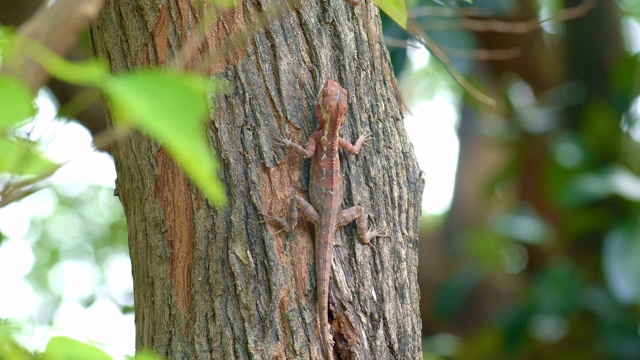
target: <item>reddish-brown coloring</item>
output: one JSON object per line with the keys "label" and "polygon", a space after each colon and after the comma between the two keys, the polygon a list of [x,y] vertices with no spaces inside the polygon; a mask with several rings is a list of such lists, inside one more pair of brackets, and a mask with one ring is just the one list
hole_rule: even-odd
{"label": "reddish-brown coloring", "polygon": [[339,136],[339,130],[343,126],[348,107],[347,99],[348,93],[341,85],[332,80],[327,80],[317,98],[316,113],[319,127],[309,138],[304,148],[286,138],[278,137],[281,143],[301,156],[311,158],[309,193],[309,202],[297,195],[293,196],[290,205],[288,221],[275,217],[269,218],[279,222],[285,231],[290,232],[298,223],[298,211],[315,226],[315,256],[317,280],[317,303],[318,319],[325,359],[333,359],[333,354],[328,316],[329,283],[331,275],[332,250],[337,227],[343,226],[355,220],[358,236],[361,242],[370,246],[376,254],[375,248],[370,242],[374,237],[387,236],[377,229],[368,229],[364,210],[360,205],[343,210],[339,210],[343,199],[343,184],[339,158],[339,147],[353,155],[357,155],[366,140],[372,139],[368,133],[360,136],[354,145]]}

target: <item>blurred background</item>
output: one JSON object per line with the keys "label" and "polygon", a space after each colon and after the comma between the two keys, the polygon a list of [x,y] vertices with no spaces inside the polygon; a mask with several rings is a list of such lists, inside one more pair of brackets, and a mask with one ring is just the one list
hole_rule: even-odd
{"label": "blurred background", "polygon": [[[493,110],[465,93],[441,64],[390,21],[383,17],[384,32],[406,106],[406,124],[426,179],[420,245],[420,276],[424,359],[640,359],[640,161],[639,92],[640,2],[633,0],[597,0],[587,13],[571,19],[571,9],[586,9],[584,0],[418,0],[407,3],[415,20],[469,82],[498,102]],[[69,119],[55,115],[80,90],[55,81],[40,94],[38,120],[23,130],[44,143],[48,155],[56,161],[69,161],[41,191],[0,210],[0,318],[22,327],[22,343],[38,348],[51,336],[61,334],[102,344],[113,354],[130,354],[134,352],[133,299],[124,216],[119,201],[113,195],[115,172],[109,154],[91,151],[91,136],[104,130],[103,110],[97,102]],[[0,24],[19,25],[34,12],[41,1],[27,0],[17,2],[0,0]],[[78,46],[71,58],[89,57],[89,48],[86,40]],[[559,21],[539,22],[555,15]]]}

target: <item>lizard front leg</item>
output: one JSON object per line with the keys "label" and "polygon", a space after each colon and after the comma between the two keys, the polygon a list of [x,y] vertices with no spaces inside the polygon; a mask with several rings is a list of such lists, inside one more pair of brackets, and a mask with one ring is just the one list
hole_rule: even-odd
{"label": "lizard front leg", "polygon": [[315,153],[317,139],[316,141],[317,132],[314,132],[309,138],[305,146],[304,147],[294,142],[289,138],[281,135],[277,133],[273,133],[273,137],[276,142],[285,147],[292,150],[302,157],[309,158]]}
{"label": "lizard front leg", "polygon": [[350,143],[342,137],[339,138],[339,143],[340,147],[350,154],[354,155],[358,154],[362,146],[365,145],[365,142],[372,139],[370,132],[366,132],[358,138],[355,144]]}
{"label": "lizard front leg", "polygon": [[377,254],[377,250],[373,244],[371,244],[371,240],[377,237],[391,237],[379,229],[368,229],[367,224],[366,217],[362,206],[353,206],[353,207],[340,211],[337,216],[337,227],[343,226],[355,220],[359,239],[362,243],[368,245],[373,250],[374,254]]}

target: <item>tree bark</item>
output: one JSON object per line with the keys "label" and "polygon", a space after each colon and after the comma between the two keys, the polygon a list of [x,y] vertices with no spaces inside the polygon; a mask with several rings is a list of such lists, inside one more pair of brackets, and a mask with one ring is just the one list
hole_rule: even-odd
{"label": "tree bark", "polygon": [[[290,135],[301,144],[318,125],[314,118],[316,94],[328,77],[335,80],[348,90],[350,106],[342,136],[351,141],[369,130],[375,139],[357,156],[340,156],[346,192],[343,207],[360,204],[371,214],[370,222],[386,229],[391,238],[374,240],[378,255],[358,242],[354,223],[337,230],[330,289],[330,320],[336,357],[357,359],[420,358],[419,292],[417,282],[417,243],[423,180],[402,122],[395,81],[381,33],[378,8],[369,0],[356,8],[341,0],[326,0],[288,4],[289,8],[280,18],[270,18],[253,32],[260,11],[279,5],[267,2],[245,2],[224,13],[212,24],[188,64],[194,64],[197,57],[214,56],[208,73],[228,80],[229,92],[210,100],[215,105],[206,132],[221,164],[221,177],[226,184],[229,204],[225,209],[213,209],[161,147],[137,132],[112,147],[118,175],[117,193],[123,204],[127,220],[134,281],[137,349],[152,348],[165,358],[260,359],[320,358],[322,353],[315,307],[315,276],[312,226],[303,221],[289,237],[270,224],[260,223],[264,214],[284,216],[292,194],[304,195],[309,174],[305,162],[276,143],[271,136],[274,131]],[[196,21],[204,17],[188,1],[154,1],[110,0],[90,31],[96,54],[108,60],[114,72],[140,67],[175,63],[176,52],[195,35]],[[246,38],[228,49],[229,39],[244,32]]]}

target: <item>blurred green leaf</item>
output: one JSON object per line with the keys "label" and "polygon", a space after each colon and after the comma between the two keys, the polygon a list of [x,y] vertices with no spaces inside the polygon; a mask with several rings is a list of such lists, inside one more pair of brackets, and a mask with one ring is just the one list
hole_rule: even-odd
{"label": "blurred green leaf", "polygon": [[144,360],[161,360],[162,358],[156,354],[156,353],[151,350],[144,350],[140,351],[137,351],[135,356],[134,357],[128,356],[127,359]]}
{"label": "blurred green leaf", "polygon": [[549,237],[549,229],[542,219],[530,209],[518,209],[518,210],[501,214],[495,221],[494,226],[497,232],[505,236],[526,244],[539,244]]}
{"label": "blurred green leaf", "polygon": [[581,130],[580,136],[589,152],[594,157],[593,162],[598,163],[604,161],[608,162],[615,155],[618,150],[617,144],[620,140],[621,129],[620,126],[620,116],[623,114],[617,114],[607,101],[601,100],[599,101],[591,101],[585,104],[584,114],[580,121]]}
{"label": "blurred green leaf", "polygon": [[431,355],[433,359],[439,358],[435,356],[439,356],[448,357],[455,356],[459,350],[461,343],[461,339],[457,336],[453,334],[445,333],[439,333],[431,336],[427,338],[423,338],[422,344],[423,346],[423,352],[426,352]]}
{"label": "blurred green leaf", "polygon": [[43,358],[46,360],[83,360],[87,359],[98,360],[108,360],[113,359],[109,355],[94,346],[66,337],[53,337],[48,343]]}
{"label": "blurred green leaf", "polygon": [[108,78],[109,72],[102,62],[97,59],[93,59],[80,62],[69,62],[58,56],[48,50],[40,49],[35,56],[39,53],[42,57],[38,62],[51,76],[66,82],[79,85],[88,85],[97,86]]}
{"label": "blurred green leaf", "polygon": [[588,150],[581,138],[577,133],[569,131],[556,131],[552,138],[550,147],[555,161],[565,170],[568,169],[577,169],[588,164],[588,159],[593,156],[586,150]]}
{"label": "blurred green leaf", "polygon": [[607,233],[604,240],[602,256],[604,274],[607,280],[608,285],[614,295],[621,303],[630,305],[640,301],[640,234],[623,227],[617,227]]}
{"label": "blurred green leaf", "polygon": [[21,175],[39,175],[44,174],[55,169],[58,165],[42,154],[38,149],[36,143],[22,139],[5,138],[0,138],[0,165],[0,173],[7,173]]}
{"label": "blurred green leaf", "polygon": [[218,164],[205,135],[204,125],[208,118],[207,92],[221,92],[224,86],[219,82],[210,82],[207,78],[191,74],[152,70],[122,74],[114,77],[108,81],[104,89],[120,124],[134,124],[163,146],[215,206],[224,206],[227,200],[224,187],[218,177]]}
{"label": "blurred green leaf", "polygon": [[[526,304],[516,302],[507,305],[506,308],[501,311],[499,320],[502,327],[504,345],[507,349],[512,350],[520,348],[527,337],[528,331],[528,324],[533,314],[531,307]],[[529,300],[526,297],[525,300]]]}
{"label": "blurred green leaf", "polygon": [[528,325],[529,334],[535,338],[545,343],[554,343],[559,341],[567,334],[568,324],[568,319],[564,316],[553,313],[538,313],[529,320]]}
{"label": "blurred green leaf", "polygon": [[499,359],[504,357],[500,354],[504,353],[503,335],[498,327],[494,325],[490,325],[473,332],[468,336],[467,335],[459,351],[453,359]]}
{"label": "blurred green leaf", "polygon": [[640,354],[640,337],[638,331],[638,325],[637,316],[634,311],[630,311],[630,307],[623,305],[614,298],[609,290],[598,287],[591,287],[586,291],[586,295],[584,300],[585,308],[590,310],[595,319],[602,348],[611,356],[606,358],[619,359],[636,359],[638,354]]}
{"label": "blurred green leaf", "polygon": [[442,319],[450,319],[459,314],[463,306],[466,302],[470,293],[482,279],[481,273],[477,269],[463,268],[441,284],[434,296],[433,304],[436,314]]}
{"label": "blurred green leaf", "polygon": [[525,249],[522,244],[517,243],[506,237],[492,228],[485,227],[468,230],[464,233],[463,240],[464,247],[471,259],[479,265],[485,270],[492,272],[500,272],[505,271],[509,273],[517,273],[524,269],[528,261],[528,256]]}
{"label": "blurred green leaf", "polygon": [[555,314],[567,316],[580,310],[580,306],[584,292],[584,287],[582,278],[577,267],[573,264],[569,262],[558,262],[551,265],[539,273],[534,282],[532,288],[533,292],[531,300],[534,309],[537,313],[550,314]]}
{"label": "blurred green leaf", "polygon": [[5,360],[24,360],[31,359],[32,357],[27,350],[18,343],[15,340],[11,334],[11,329],[4,326],[4,324],[0,323],[1,327],[0,328],[0,359]]}
{"label": "blurred green leaf", "polygon": [[407,13],[406,6],[404,0],[374,0],[375,4],[400,26],[404,29],[406,29],[407,19]]}
{"label": "blurred green leaf", "polygon": [[0,60],[4,61],[3,59],[8,56],[11,56],[14,49],[14,45],[15,31],[14,29],[7,26],[0,25],[0,56],[1,54]]}
{"label": "blurred green leaf", "polygon": [[0,131],[10,128],[31,117],[35,114],[35,110],[32,96],[28,88],[21,82],[15,79],[6,76],[0,75]]}
{"label": "blurred green leaf", "polygon": [[110,75],[108,70],[104,63],[97,59],[93,59],[81,62],[70,62],[61,57],[45,46],[29,38],[20,37],[10,30],[2,27],[1,32],[2,41],[0,43],[0,49],[3,55],[3,61],[11,61],[11,57],[24,55],[41,65],[51,76],[70,83],[82,85],[98,85],[105,81]]}
{"label": "blurred green leaf", "polygon": [[601,200],[610,196],[616,195],[631,201],[640,201],[640,177],[620,165],[611,165],[597,172],[590,173],[577,176],[574,181],[570,183],[565,195],[566,201],[572,205],[579,205],[595,201]]}

